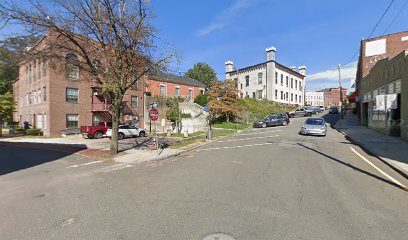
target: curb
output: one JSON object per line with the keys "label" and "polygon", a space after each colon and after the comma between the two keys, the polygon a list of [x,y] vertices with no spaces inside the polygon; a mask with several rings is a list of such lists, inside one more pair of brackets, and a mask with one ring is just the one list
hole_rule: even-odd
{"label": "curb", "polygon": [[348,137],[350,142],[354,143],[353,144],[358,146],[366,152],[375,157],[382,162],[398,173],[403,177],[407,179],[408,179],[408,174],[403,170],[393,164],[389,162],[385,159],[380,156],[379,156],[370,150],[368,149],[363,145],[358,142],[345,132],[339,129],[338,130],[336,126],[334,126],[335,129],[343,135]]}

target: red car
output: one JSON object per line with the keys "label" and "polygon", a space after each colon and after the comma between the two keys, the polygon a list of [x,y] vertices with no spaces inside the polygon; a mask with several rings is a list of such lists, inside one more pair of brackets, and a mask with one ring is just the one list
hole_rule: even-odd
{"label": "red car", "polygon": [[104,124],[99,126],[81,126],[80,129],[80,133],[86,138],[90,138],[99,139],[106,135],[107,130],[112,126],[111,122],[104,122]]}

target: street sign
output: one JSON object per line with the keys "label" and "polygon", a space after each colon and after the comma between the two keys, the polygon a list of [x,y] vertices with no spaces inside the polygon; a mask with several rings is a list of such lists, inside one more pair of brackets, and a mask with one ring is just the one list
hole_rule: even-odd
{"label": "street sign", "polygon": [[159,117],[159,113],[157,109],[156,108],[152,108],[151,110],[150,108],[149,115],[150,119],[153,121],[157,121]]}

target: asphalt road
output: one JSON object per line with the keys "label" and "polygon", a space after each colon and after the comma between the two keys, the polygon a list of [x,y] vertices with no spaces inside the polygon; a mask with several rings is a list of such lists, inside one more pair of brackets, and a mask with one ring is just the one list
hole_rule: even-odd
{"label": "asphalt road", "polygon": [[[209,234],[222,232],[240,240],[271,239],[406,239],[408,235],[408,193],[400,188],[390,177],[402,184],[408,185],[407,181],[378,160],[352,144],[341,134],[330,127],[326,137],[303,136],[298,134],[301,125],[305,118],[296,118],[290,126],[261,129],[250,129],[236,136],[203,146],[197,150],[173,159],[136,165],[89,161],[78,156],[30,148],[0,145],[0,167],[7,166],[7,170],[0,174],[0,239],[202,239]],[[380,169],[386,176],[359,157],[351,148]],[[326,116],[328,122],[334,122],[337,116]]]}

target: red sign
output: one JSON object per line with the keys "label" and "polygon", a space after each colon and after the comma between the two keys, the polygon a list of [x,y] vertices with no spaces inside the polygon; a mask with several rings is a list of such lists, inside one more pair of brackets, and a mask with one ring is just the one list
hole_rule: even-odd
{"label": "red sign", "polygon": [[150,119],[153,121],[157,121],[159,117],[159,113],[157,109],[156,108],[152,108],[151,110],[150,108],[149,115]]}

